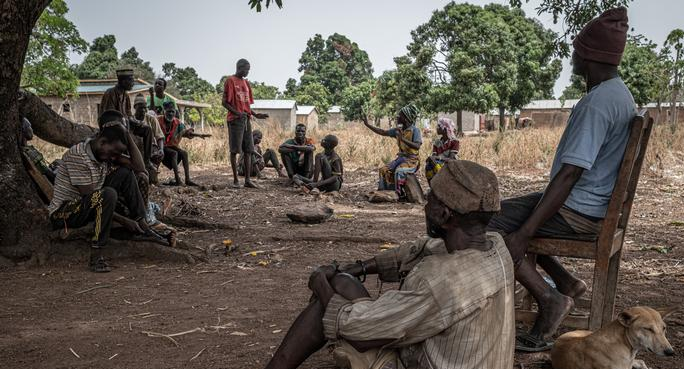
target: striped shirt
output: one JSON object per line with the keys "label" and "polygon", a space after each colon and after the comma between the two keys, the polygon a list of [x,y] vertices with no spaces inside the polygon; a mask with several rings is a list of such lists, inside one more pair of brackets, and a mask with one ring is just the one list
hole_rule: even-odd
{"label": "striped shirt", "polygon": [[440,369],[493,369],[513,367],[515,330],[514,313],[514,272],[512,260],[500,235],[488,232],[487,236],[494,246],[486,251],[467,249],[448,253],[441,239],[424,238],[414,243],[381,253],[375,258],[382,281],[402,281],[400,289],[386,292],[376,300],[364,299],[351,302],[338,295],[334,295],[327,307],[323,320],[325,335],[330,340],[343,339],[355,341],[394,340],[387,348],[398,349],[400,367]]}
{"label": "striped shirt", "polygon": [[87,186],[94,185],[96,190],[102,189],[109,167],[107,163],[98,161],[95,157],[90,145],[91,138],[73,146],[63,155],[62,162],[58,168],[54,186],[54,194],[51,202],[48,208],[49,213],[51,214],[58,210],[63,204],[74,200],[81,199],[82,196],[76,186]]}

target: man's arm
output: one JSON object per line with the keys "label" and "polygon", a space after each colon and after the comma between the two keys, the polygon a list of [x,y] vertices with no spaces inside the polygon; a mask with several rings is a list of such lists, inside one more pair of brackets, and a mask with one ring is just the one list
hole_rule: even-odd
{"label": "man's arm", "polygon": [[547,187],[542,198],[530,216],[521,227],[518,231],[510,234],[505,238],[506,244],[516,265],[522,260],[530,240],[541,226],[549,219],[560,210],[570,194],[573,188],[584,172],[584,168],[564,163],[560,170]]}
{"label": "man's arm", "polygon": [[447,328],[446,323],[441,314],[441,308],[433,295],[427,282],[421,281],[414,290],[393,290],[385,292],[375,301],[364,300],[353,303],[335,292],[331,286],[325,293],[334,293],[324,305],[325,309],[323,320],[325,338],[330,339],[344,338],[356,347],[361,347],[365,349],[383,346],[397,341],[396,346],[405,346],[419,342],[438,334]]}
{"label": "man's arm", "polygon": [[117,163],[127,167],[134,171],[136,173],[140,173],[146,171],[144,162],[141,154],[130,132],[127,132],[128,138],[128,146],[127,146],[130,157],[130,161],[125,159],[126,158],[121,157],[116,160]]}

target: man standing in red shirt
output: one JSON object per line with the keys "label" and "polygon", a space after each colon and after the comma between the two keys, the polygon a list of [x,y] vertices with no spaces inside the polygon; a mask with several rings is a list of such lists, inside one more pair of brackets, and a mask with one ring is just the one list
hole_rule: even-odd
{"label": "man standing in red shirt", "polygon": [[[223,105],[228,110],[227,121],[229,132],[230,159],[234,179],[233,188],[239,188],[238,174],[237,155],[243,152],[245,160],[245,168],[251,168],[251,158],[254,147],[250,118],[253,116],[259,119],[269,118],[267,114],[252,113],[250,106],[254,102],[251,88],[249,82],[245,79],[250,71],[250,65],[248,61],[244,59],[240,59],[237,63],[236,68],[236,73],[227,79],[224,86]],[[258,188],[255,184],[251,182],[250,171],[246,171],[244,186],[250,188]]]}

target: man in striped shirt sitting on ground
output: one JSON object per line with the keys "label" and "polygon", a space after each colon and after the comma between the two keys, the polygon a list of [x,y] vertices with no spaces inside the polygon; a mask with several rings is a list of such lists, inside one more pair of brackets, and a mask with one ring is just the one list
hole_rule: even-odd
{"label": "man in striped shirt sitting on ground", "polygon": [[[356,369],[424,368],[439,369],[512,368],[515,336],[513,263],[501,236],[496,233],[487,233],[485,229],[493,214],[500,209],[497,179],[493,172],[477,164],[466,161],[449,160],[431,182],[432,187],[425,210],[429,236],[410,244],[386,251],[369,260],[348,265],[340,269],[334,266],[321,266],[310,277],[309,286],[313,293],[312,301],[298,317],[266,368],[296,368],[315,352],[331,342],[336,347],[334,354],[338,366]],[[387,291],[374,300],[356,277],[377,274],[382,281],[400,282],[400,289]]]}
{"label": "man in striped shirt sitting on ground", "polygon": [[[107,111],[100,116],[101,128],[97,135],[71,147],[64,155],[58,169],[54,187],[54,196],[48,208],[53,229],[82,227],[93,221],[95,225],[91,250],[90,267],[93,272],[108,272],[110,269],[101,253],[101,249],[106,246],[113,220],[134,234],[151,233],[145,221],[145,204],[134,173],[131,169],[131,160],[122,155],[127,151],[140,155],[138,150],[129,150],[131,145],[135,145],[131,135],[123,124],[123,115],[116,111]],[[118,200],[122,200],[129,213],[127,218],[115,212]],[[112,170],[112,165],[119,165],[116,169]]]}

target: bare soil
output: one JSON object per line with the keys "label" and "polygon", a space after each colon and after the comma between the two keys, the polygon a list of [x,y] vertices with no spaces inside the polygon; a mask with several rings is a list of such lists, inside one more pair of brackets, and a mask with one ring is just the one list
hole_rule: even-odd
{"label": "bare soil", "polygon": [[[170,197],[173,203],[172,212],[198,219],[231,224],[235,229],[180,229],[180,239],[204,252],[210,262],[191,265],[165,263],[153,260],[115,260],[115,270],[108,274],[93,274],[80,262],[62,262],[40,267],[5,267],[0,273],[0,368],[261,368],[268,361],[293,320],[308,300],[307,279],[314,267],[336,260],[352,261],[374,255],[386,244],[394,245],[412,240],[425,233],[422,206],[411,204],[369,204],[363,195],[375,187],[376,171],[364,170],[349,172],[341,194],[316,198],[287,187],[269,171],[261,182],[262,190],[220,188],[229,182],[226,168],[205,168],[198,172],[197,182],[208,186],[219,185],[218,190],[195,191],[175,188],[163,194],[158,188],[152,199],[159,202]],[[641,181],[631,220],[621,272],[617,302],[619,308],[638,305],[660,307],[681,304],[684,299],[684,256],[683,237],[684,205],[679,182],[673,179],[646,177]],[[335,215],[322,225],[292,224],[285,215],[288,207],[315,201],[324,202],[335,209]],[[543,189],[547,179],[542,176],[499,173],[504,196],[512,196]],[[668,320],[668,337],[678,353],[684,345],[684,314],[678,313]],[[641,354],[651,368],[670,369],[681,368],[680,359]],[[545,355],[516,355],[525,368],[550,368]],[[304,368],[333,368],[328,352],[321,352],[306,362]],[[569,260],[572,269],[586,278],[591,277],[591,263]],[[380,288],[376,279],[370,277],[366,283],[374,296]],[[173,337],[154,337],[156,333],[169,335],[194,331]],[[233,251],[226,251],[225,240],[232,241]]]}

